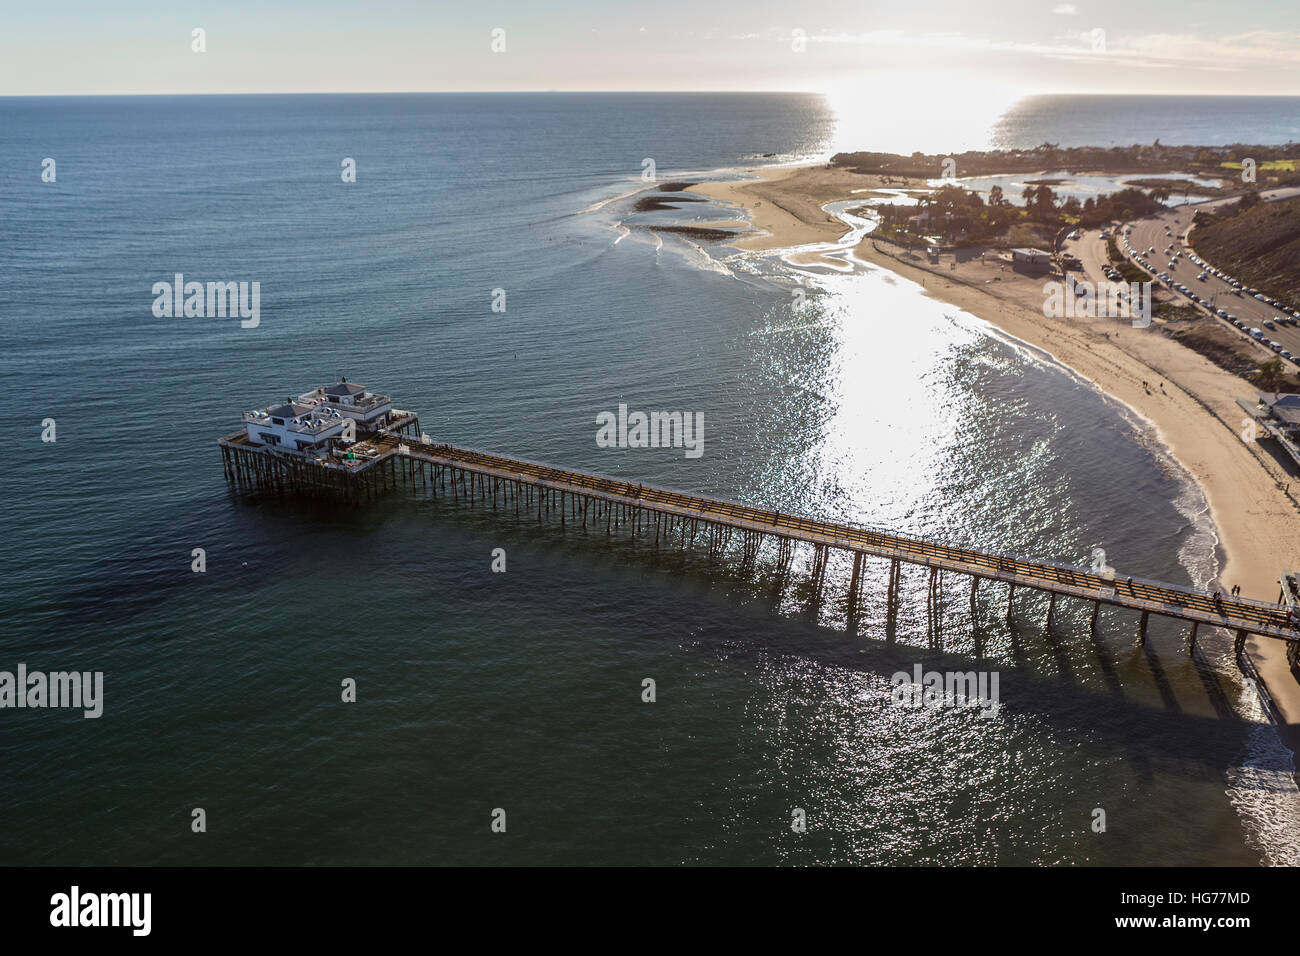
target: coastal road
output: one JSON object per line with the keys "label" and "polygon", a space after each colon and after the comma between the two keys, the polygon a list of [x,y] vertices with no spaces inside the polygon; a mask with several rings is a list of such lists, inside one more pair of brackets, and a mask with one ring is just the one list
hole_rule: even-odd
{"label": "coastal road", "polygon": [[[1082,264],[1082,270],[1087,281],[1100,285],[1108,281],[1101,268],[1109,261],[1106,241],[1099,237],[1099,229],[1080,230],[1080,239],[1066,239],[1062,245],[1062,252],[1077,257]],[[1132,324],[1126,319],[1117,319],[1117,323],[1123,325]]]}
{"label": "coastal road", "polygon": [[[1209,315],[1209,310],[1189,298],[1193,294],[1242,321],[1247,328],[1259,328],[1266,337],[1294,355],[1300,356],[1300,327],[1289,325],[1279,319],[1292,320],[1286,312],[1254,298],[1245,288],[1236,291],[1228,280],[1208,273],[1205,266],[1196,264],[1187,257],[1196,250],[1185,241],[1195,212],[1236,200],[1230,198],[1165,210],[1153,216],[1127,224],[1130,231],[1126,238],[1121,228],[1118,247],[1132,260],[1143,256],[1154,273],[1167,272],[1171,282],[1180,283],[1188,289],[1188,295],[1171,289],[1186,305],[1192,305]],[[1258,343],[1246,333],[1220,318],[1223,325],[1254,345],[1253,351],[1261,358],[1276,357],[1276,351]],[[1260,195],[1271,200],[1300,195],[1300,189],[1288,188],[1269,191]],[[1173,267],[1168,266],[1173,252],[1183,253]],[[1274,323],[1273,330],[1265,326],[1265,321]],[[1153,254],[1147,251],[1153,247],[1157,251]],[[1204,272],[1206,279],[1197,278]]]}
{"label": "coastal road", "polygon": [[[1300,197],[1300,187],[1282,187],[1261,191],[1259,195],[1262,201],[1274,201],[1283,199]],[[1220,206],[1235,202],[1240,198],[1234,195],[1218,199],[1210,200],[1194,204],[1189,207],[1182,207],[1203,211],[1212,211]]]}
{"label": "coastal road", "polygon": [[[1264,336],[1299,358],[1295,364],[1300,364],[1300,326],[1289,326],[1277,320],[1287,314],[1255,298],[1243,289],[1237,296],[1228,281],[1208,273],[1205,281],[1197,278],[1206,269],[1186,258],[1194,249],[1187,245],[1186,237],[1195,213],[1236,201],[1236,196],[1170,208],[1147,218],[1109,228],[1121,250],[1134,262],[1139,256],[1147,260],[1152,273],[1168,272],[1172,282],[1184,284],[1188,291],[1242,321],[1247,328],[1259,328]],[[1100,227],[1081,233],[1080,239],[1064,241],[1061,251],[1078,257],[1088,281],[1099,284],[1107,282],[1101,269],[1109,260],[1106,240],[1100,238]],[[1257,341],[1225,320],[1216,316],[1217,320],[1251,346],[1251,353],[1259,361],[1278,356],[1275,351]],[[1300,196],[1300,186],[1263,191],[1260,198],[1270,201]],[[1196,308],[1206,315],[1213,314],[1177,290],[1166,287],[1182,304]],[[1184,253],[1172,269],[1168,266],[1173,250]],[[1131,254],[1125,246],[1125,237],[1133,249]],[[1273,330],[1264,325],[1265,321],[1274,323]],[[1117,324],[1128,324],[1128,320],[1119,319]],[[1152,247],[1157,250],[1153,255],[1146,251]],[[1131,228],[1126,238],[1123,229]]]}

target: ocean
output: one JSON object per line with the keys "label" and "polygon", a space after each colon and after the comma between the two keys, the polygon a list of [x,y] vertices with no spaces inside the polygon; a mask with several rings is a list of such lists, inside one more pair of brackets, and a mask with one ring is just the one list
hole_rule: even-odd
{"label": "ocean", "polygon": [[[1003,622],[1005,590],[988,588],[971,622],[965,584],[948,584],[942,643],[927,643],[923,572],[905,572],[897,639],[885,640],[885,567],[868,563],[865,619],[850,628],[841,601],[850,569],[832,562],[827,603],[695,554],[397,495],[350,510],[231,496],[215,439],[238,428],[240,412],[345,376],[391,396],[436,439],[822,517],[854,520],[966,545],[1088,565],[1099,549],[1120,572],[1206,586],[1221,562],[1204,499],[1139,422],[1048,358],[880,269],[796,271],[774,259],[648,233],[630,207],[649,159],[660,182],[827,156],[844,126],[822,99],[800,93],[0,98],[0,367],[16,401],[0,542],[0,669],[103,671],[103,717],[66,710],[0,710],[0,862],[8,864],[1242,864],[1300,862],[1290,761],[1218,639],[1190,659],[1172,622],[1155,622],[1144,650],[1128,615],[1105,611],[1096,641],[1087,636],[1088,607],[1062,602],[1054,631],[1044,632],[1045,597],[1020,594],[1016,625]],[[997,672],[1000,714],[891,707],[891,674],[923,670]],[[599,448],[596,417],[619,407],[703,413],[705,450]],[[261,319],[156,317],[153,287],[180,272],[189,280],[259,282]],[[1161,141],[1201,136],[1197,109],[1162,110],[1137,98],[1105,109],[1119,142],[1149,142],[1155,113],[1178,112]],[[987,130],[999,143],[1057,141],[1060,109],[1103,110],[1080,104],[1020,104]],[[1260,140],[1266,124],[1247,108],[1224,113],[1223,141]],[[1295,128],[1295,99],[1278,101],[1270,141]],[[491,572],[494,549],[507,552],[507,573]]]}

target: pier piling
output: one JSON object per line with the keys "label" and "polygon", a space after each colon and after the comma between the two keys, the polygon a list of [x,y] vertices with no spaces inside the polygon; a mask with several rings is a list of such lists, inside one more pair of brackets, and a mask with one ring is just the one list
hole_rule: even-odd
{"label": "pier piling", "polygon": [[1195,650],[1201,623],[1233,630],[1238,655],[1250,633],[1283,640],[1300,647],[1300,637],[1285,608],[1236,596],[1225,598],[1177,585],[1130,579],[1119,594],[1113,580],[1087,570],[993,554],[848,524],[821,521],[466,449],[436,443],[419,437],[418,420],[412,415],[401,428],[380,429],[362,441],[309,455],[252,442],[244,431],[220,438],[223,476],[235,492],[262,496],[303,495],[328,498],[355,506],[402,487],[459,505],[490,504],[493,512],[507,511],[512,497],[516,517],[535,511],[539,523],[558,512],[560,527],[596,528],[602,517],[607,536],[623,530],[631,537],[648,536],[653,521],[654,542],[691,547],[703,531],[711,562],[727,559],[733,534],[739,532],[739,562],[748,574],[756,565],[764,543],[773,538],[777,547],[767,566],[775,571],[775,586],[784,588],[799,544],[812,546],[811,588],[815,604],[822,600],[832,549],[852,554],[847,603],[850,615],[857,615],[862,602],[865,558],[873,556],[889,559],[886,601],[886,639],[893,640],[899,612],[903,563],[928,567],[927,634],[940,642],[943,629],[943,573],[950,570],[970,576],[970,619],[976,627],[982,579],[1008,584],[1006,621],[1014,623],[1016,587],[1020,584],[1049,592],[1048,629],[1054,628],[1056,598],[1068,595],[1093,601],[1089,630],[1095,635],[1102,603],[1141,611],[1138,641],[1144,644],[1151,612],[1190,622],[1189,651]]}

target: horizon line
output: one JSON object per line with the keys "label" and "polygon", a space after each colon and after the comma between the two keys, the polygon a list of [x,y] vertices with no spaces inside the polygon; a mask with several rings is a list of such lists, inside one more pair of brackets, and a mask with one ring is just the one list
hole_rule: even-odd
{"label": "horizon line", "polygon": [[[789,89],[754,90],[734,89],[663,90],[659,89],[521,89],[517,90],[376,90],[372,91],[332,90],[293,91],[289,90],[252,91],[157,92],[0,93],[0,99],[73,98],[80,97],[158,97],[249,96],[373,96],[396,95],[533,95],[594,94],[614,95],[633,94],[690,95],[715,94],[748,95],[789,95],[830,96],[824,91]],[[1038,96],[1058,96],[1184,98],[1300,98],[1300,92],[1288,93],[1148,93],[1085,92],[1059,90],[1023,93],[1020,99]]]}

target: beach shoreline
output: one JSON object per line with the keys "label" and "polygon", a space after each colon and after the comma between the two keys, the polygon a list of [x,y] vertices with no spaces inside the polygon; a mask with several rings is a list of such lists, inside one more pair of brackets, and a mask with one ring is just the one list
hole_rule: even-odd
{"label": "beach shoreline", "polygon": [[[1225,591],[1239,583],[1243,596],[1269,601],[1276,599],[1277,578],[1300,535],[1300,508],[1289,490],[1289,475],[1257,444],[1244,441],[1236,425],[1244,417],[1235,400],[1251,396],[1253,386],[1152,328],[1138,329],[1114,319],[1047,318],[1043,314],[1042,280],[1021,276],[995,260],[942,261],[938,266],[868,234],[852,250],[853,257],[923,285],[927,294],[966,311],[1012,337],[1046,353],[1148,425],[1174,461],[1192,478],[1207,502],[1223,560],[1217,580]],[[784,167],[770,172],[761,168],[748,171],[756,180],[698,183],[690,189],[747,213],[755,232],[730,245],[744,251],[766,251],[841,240],[848,230],[844,222],[826,213],[821,206],[879,188],[906,188],[896,177],[886,185],[878,177],[822,167]],[[1300,752],[1300,686],[1287,663],[1282,642],[1257,636],[1247,641],[1247,652],[1276,706],[1282,740],[1294,755]]]}

